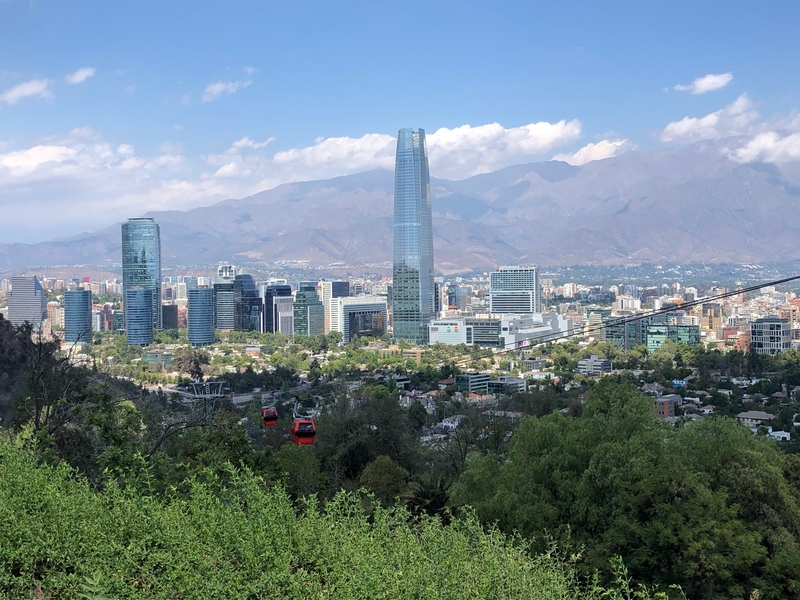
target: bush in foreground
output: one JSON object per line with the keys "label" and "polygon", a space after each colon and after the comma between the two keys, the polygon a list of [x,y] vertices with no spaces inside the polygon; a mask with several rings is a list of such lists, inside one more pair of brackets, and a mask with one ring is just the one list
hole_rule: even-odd
{"label": "bush in foreground", "polygon": [[162,498],[135,490],[147,489],[147,474],[134,486],[122,487],[112,482],[100,493],[66,466],[37,465],[31,453],[0,443],[0,594],[15,598],[103,597],[108,598],[476,598],[613,598],[624,592],[604,592],[596,584],[581,585],[569,560],[548,553],[531,558],[525,548],[496,531],[485,532],[475,518],[465,517],[446,527],[434,519],[410,521],[405,511],[378,507],[367,516],[359,496],[342,493],[322,508],[312,500],[299,513],[281,488],[266,488],[259,479],[230,468],[228,485],[193,482],[188,498]]}

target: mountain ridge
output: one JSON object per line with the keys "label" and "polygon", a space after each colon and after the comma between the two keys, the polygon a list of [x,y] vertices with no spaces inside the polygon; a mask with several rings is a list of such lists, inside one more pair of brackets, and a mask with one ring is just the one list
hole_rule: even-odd
{"label": "mountain ridge", "polygon": [[[735,139],[630,153],[577,166],[555,161],[514,165],[459,181],[431,178],[436,270],[445,273],[491,268],[499,264],[528,263],[547,265],[589,264],[608,265],[636,261],[754,262],[800,258],[800,226],[790,219],[800,195],[800,170],[793,165],[741,164],[730,160],[724,151]],[[186,211],[148,211],[162,226],[162,257],[165,265],[209,264],[222,260],[274,261],[305,260],[314,265],[375,263],[391,261],[392,194],[393,176],[390,170],[374,170],[330,179],[283,184],[245,198],[228,200]],[[100,230],[42,243],[0,245],[0,268],[45,267],[55,265],[117,263],[121,261],[119,223]]]}

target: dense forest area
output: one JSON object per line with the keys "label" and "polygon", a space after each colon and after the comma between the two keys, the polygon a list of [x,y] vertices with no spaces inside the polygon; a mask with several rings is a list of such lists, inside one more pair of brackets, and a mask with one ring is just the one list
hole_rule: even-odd
{"label": "dense forest area", "polygon": [[[0,414],[5,434],[0,446],[0,592],[15,598],[103,597],[108,598],[245,597],[538,598],[649,597],[653,588],[673,598],[784,598],[800,596],[800,458],[724,416],[673,426],[654,418],[652,399],[642,395],[628,377],[607,377],[598,382],[584,382],[569,395],[551,384],[511,398],[491,410],[455,402],[441,402],[432,415],[418,402],[402,407],[392,378],[369,377],[355,387],[346,381],[316,386],[311,393],[324,405],[314,446],[291,445],[288,434],[292,407],[279,403],[279,426],[267,429],[260,425],[260,401],[238,408],[226,401],[189,404],[90,369],[72,366],[54,342],[32,338],[30,328],[14,328],[0,318]],[[458,413],[460,426],[449,435],[422,440],[431,422]],[[295,375],[285,365],[259,380],[267,392],[283,388]],[[426,366],[420,381],[452,373],[451,366]],[[674,356],[665,369],[685,368]]]}

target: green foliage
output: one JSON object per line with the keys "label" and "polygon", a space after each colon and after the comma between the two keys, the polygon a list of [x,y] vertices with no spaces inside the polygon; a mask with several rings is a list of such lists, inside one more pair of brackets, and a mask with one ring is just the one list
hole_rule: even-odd
{"label": "green foliage", "polygon": [[405,491],[408,477],[408,472],[387,456],[383,455],[378,457],[364,469],[360,477],[360,481],[363,486],[374,494],[375,498],[379,500],[384,506],[389,506]]}
{"label": "green foliage", "polygon": [[680,584],[690,597],[715,598],[742,598],[759,589],[760,598],[786,598],[800,594],[800,514],[797,485],[787,480],[787,460],[770,441],[755,437],[733,420],[709,419],[674,429],[653,417],[652,399],[641,396],[630,384],[605,378],[594,387],[582,417],[572,418],[557,414],[525,419],[516,431],[507,457],[503,461],[490,455],[474,458],[453,492],[456,503],[474,505],[482,519],[542,541],[547,534],[585,546],[585,564],[591,569],[603,569],[610,556],[620,555],[635,580],[665,585]]}
{"label": "green foliage", "polygon": [[487,532],[470,514],[448,526],[425,516],[411,524],[404,510],[373,507],[368,516],[358,496],[342,493],[323,508],[310,498],[300,514],[279,488],[265,488],[260,480],[229,466],[227,473],[229,484],[216,491],[212,484],[192,480],[187,498],[162,499],[111,483],[102,491],[94,491],[66,467],[37,466],[30,454],[0,444],[0,594],[15,598],[32,597],[35,589],[40,597],[125,598],[410,598],[454,599],[513,598],[619,598],[621,592],[602,589],[594,583],[582,584],[569,560],[552,552],[530,558],[525,547],[492,529]]}

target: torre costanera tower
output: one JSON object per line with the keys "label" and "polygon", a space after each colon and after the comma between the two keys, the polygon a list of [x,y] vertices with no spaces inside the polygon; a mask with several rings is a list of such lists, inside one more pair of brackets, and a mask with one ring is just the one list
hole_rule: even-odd
{"label": "torre costanera tower", "polygon": [[398,133],[395,172],[393,240],[393,338],[426,345],[428,334],[428,322],[434,314],[433,242],[429,167],[425,135],[424,130],[401,129]]}
{"label": "torre costanera tower", "polygon": [[[152,329],[162,329],[161,290],[161,250],[159,225],[152,218],[132,218],[122,225],[123,306],[125,313],[125,326],[129,344],[146,345],[152,341]],[[145,318],[148,310],[151,318]]]}

